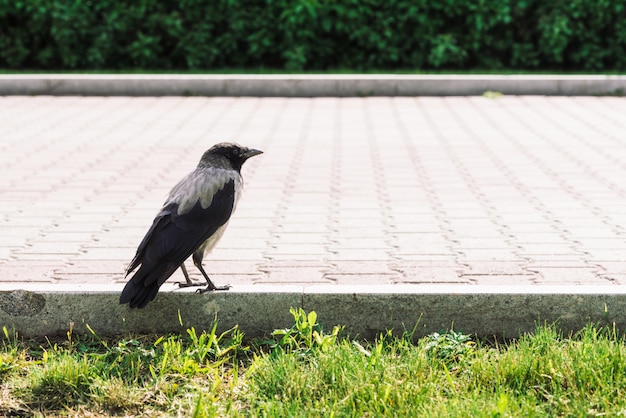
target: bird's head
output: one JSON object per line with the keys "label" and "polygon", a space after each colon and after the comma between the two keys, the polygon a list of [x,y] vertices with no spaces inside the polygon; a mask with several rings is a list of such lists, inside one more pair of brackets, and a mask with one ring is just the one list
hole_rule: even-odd
{"label": "bird's head", "polygon": [[202,157],[198,166],[201,167],[218,166],[226,168],[233,168],[239,171],[245,161],[249,158],[263,153],[262,151],[255,149],[242,146],[234,143],[223,142],[215,145],[205,152]]}

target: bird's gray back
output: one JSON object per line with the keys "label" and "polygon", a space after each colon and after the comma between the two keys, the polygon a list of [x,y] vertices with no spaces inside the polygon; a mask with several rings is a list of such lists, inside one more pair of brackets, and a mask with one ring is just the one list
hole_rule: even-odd
{"label": "bird's gray back", "polygon": [[182,179],[170,192],[164,206],[174,203],[178,205],[177,211],[178,215],[183,215],[190,211],[199,200],[203,209],[207,208],[211,205],[213,197],[217,191],[223,189],[226,184],[231,181],[235,181],[235,198],[233,210],[239,198],[242,185],[242,178],[239,172],[232,169],[212,167],[199,167]]}

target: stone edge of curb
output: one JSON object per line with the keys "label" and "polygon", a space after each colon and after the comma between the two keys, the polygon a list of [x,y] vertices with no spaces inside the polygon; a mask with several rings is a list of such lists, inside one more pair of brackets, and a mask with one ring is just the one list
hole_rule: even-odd
{"label": "stone edge of curb", "polygon": [[356,293],[353,286],[240,286],[229,291],[198,295],[188,289],[174,291],[174,286],[167,285],[156,299],[144,309],[134,310],[118,304],[119,292],[124,284],[105,285],[3,284],[0,288],[0,323],[24,336],[35,337],[66,334],[71,322],[76,333],[87,333],[88,326],[101,336],[129,333],[159,333],[182,332],[187,328],[206,329],[211,327],[214,319],[218,318],[220,331],[237,326],[249,337],[266,336],[275,329],[289,327],[294,322],[288,310],[292,307],[316,311],[321,324],[328,330],[335,325],[344,325],[349,336],[372,339],[392,328],[397,333],[414,330],[418,336],[453,328],[458,331],[487,337],[514,338],[533,330],[541,323],[555,324],[566,333],[577,331],[589,323],[614,324],[620,329],[626,329],[626,319],[617,314],[626,310],[626,286],[526,286],[408,285],[365,286]]}
{"label": "stone edge of curb", "polygon": [[626,76],[616,75],[393,75],[108,75],[94,75],[88,74],[70,75],[50,74],[46,75],[0,75],[0,95],[147,96],[216,96],[271,97],[358,97],[381,96],[475,96],[490,91],[508,95],[557,95],[574,96],[607,95],[621,96],[626,94]]}

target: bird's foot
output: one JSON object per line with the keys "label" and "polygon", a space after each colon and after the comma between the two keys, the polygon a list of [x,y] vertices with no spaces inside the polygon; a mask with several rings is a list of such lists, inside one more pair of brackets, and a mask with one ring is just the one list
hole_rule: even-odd
{"label": "bird's foot", "polygon": [[226,285],[222,286],[216,286],[210,287],[212,286],[208,286],[205,288],[201,289],[197,289],[196,292],[201,294],[206,292],[215,291],[222,291],[229,290],[231,287],[231,285]]}
{"label": "bird's foot", "polygon": [[198,287],[206,285],[206,282],[193,282],[189,281],[189,282],[182,283],[184,282],[175,282],[179,287],[180,288],[194,287]]}

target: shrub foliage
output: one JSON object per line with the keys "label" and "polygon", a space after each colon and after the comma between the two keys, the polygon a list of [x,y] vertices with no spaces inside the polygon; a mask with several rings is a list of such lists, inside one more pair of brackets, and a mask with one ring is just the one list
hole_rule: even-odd
{"label": "shrub foliage", "polygon": [[486,69],[580,71],[622,71],[626,69],[626,1],[622,0],[340,0],[147,0],[125,1],[101,0],[0,0],[0,67],[18,69],[65,70],[100,69],[197,70],[221,68],[250,68],[263,67],[298,71],[339,69],[362,70],[426,70],[430,69],[469,70]]}

